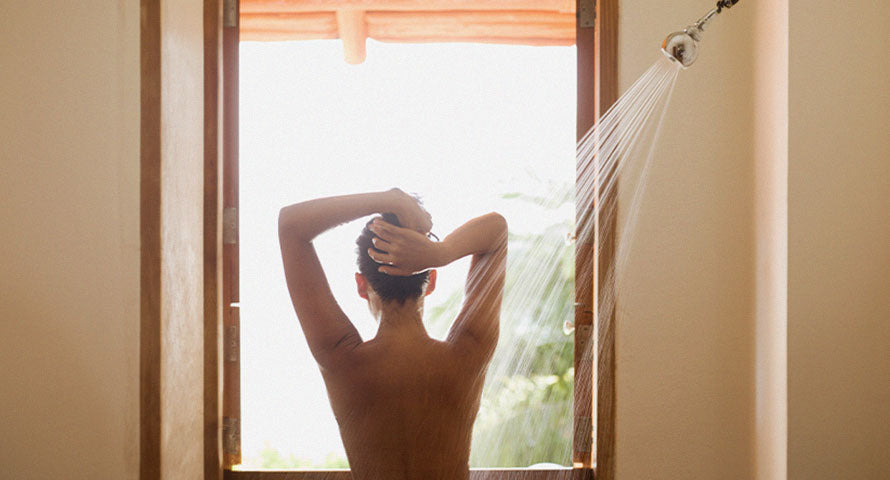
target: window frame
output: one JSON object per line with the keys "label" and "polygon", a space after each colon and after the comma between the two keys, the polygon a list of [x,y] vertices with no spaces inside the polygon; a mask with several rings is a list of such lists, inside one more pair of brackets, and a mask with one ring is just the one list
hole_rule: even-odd
{"label": "window frame", "polygon": [[[236,480],[345,480],[352,477],[347,470],[262,471],[232,470],[232,466],[240,463],[240,383],[238,245],[238,67],[239,19],[236,0],[228,10],[222,0],[205,0],[205,374],[205,478]],[[605,315],[597,311],[599,300],[612,293],[605,290],[604,279],[609,266],[614,265],[616,215],[598,215],[594,244],[576,244],[576,278],[590,281],[576,282],[575,303],[575,378],[572,468],[543,470],[511,469],[471,469],[470,478],[476,480],[599,479],[614,479],[615,370],[614,347],[614,308]],[[580,139],[617,98],[617,0],[576,0],[576,36],[578,75],[577,135]],[[617,189],[612,189],[608,198],[597,198],[601,212],[617,208]]]}
{"label": "window frame", "polygon": [[[542,469],[538,470],[518,469],[470,469],[470,480],[581,480],[593,477],[578,476],[583,471],[566,467],[565,469]],[[225,470],[224,480],[351,480],[350,470],[315,470],[293,471],[241,471]],[[590,469],[585,472],[592,472]]]}

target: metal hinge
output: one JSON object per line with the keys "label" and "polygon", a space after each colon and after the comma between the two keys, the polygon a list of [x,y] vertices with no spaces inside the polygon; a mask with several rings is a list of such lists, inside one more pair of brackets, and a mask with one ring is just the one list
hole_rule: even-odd
{"label": "metal hinge", "polygon": [[579,6],[577,14],[577,23],[580,28],[594,28],[596,25],[596,0],[579,0]]}
{"label": "metal hinge", "polygon": [[239,325],[228,325],[225,331],[224,340],[224,357],[227,362],[238,362],[240,355],[240,344]]}
{"label": "metal hinge", "polygon": [[227,207],[223,209],[223,223],[222,228],[223,244],[238,244],[238,209],[235,207]]}
{"label": "metal hinge", "polygon": [[227,455],[240,455],[240,419],[236,417],[223,417],[223,452]]}
{"label": "metal hinge", "polygon": [[223,0],[223,27],[235,27],[237,23],[238,4],[239,0]]}
{"label": "metal hinge", "polygon": [[580,351],[582,360],[586,362],[592,362],[593,358],[593,348],[592,341],[593,325],[579,325],[575,327],[575,336],[577,341],[576,346],[576,356],[578,351]]}
{"label": "metal hinge", "polygon": [[585,453],[591,452],[593,443],[592,424],[592,417],[586,416],[577,416],[573,418],[575,422],[574,429],[574,451]]}

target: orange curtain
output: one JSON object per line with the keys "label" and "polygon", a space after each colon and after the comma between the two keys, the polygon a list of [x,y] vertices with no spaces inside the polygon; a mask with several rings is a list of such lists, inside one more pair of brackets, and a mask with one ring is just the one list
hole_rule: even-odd
{"label": "orange curtain", "polygon": [[471,42],[528,45],[573,45],[575,41],[575,0],[565,0],[240,0],[240,37],[242,41],[274,41],[341,38],[348,62],[357,63],[364,59],[364,43],[367,38],[388,42],[420,43],[427,42]]}

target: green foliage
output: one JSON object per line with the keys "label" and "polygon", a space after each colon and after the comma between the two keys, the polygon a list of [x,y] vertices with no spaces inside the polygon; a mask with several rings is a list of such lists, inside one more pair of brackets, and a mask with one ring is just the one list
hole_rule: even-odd
{"label": "green foliage", "polygon": [[267,444],[263,450],[259,453],[259,459],[255,459],[243,463],[253,466],[256,465],[264,469],[277,469],[281,470],[296,469],[349,469],[348,461],[344,458],[334,453],[330,453],[321,461],[309,459],[299,458],[292,454],[285,457],[281,452]]}

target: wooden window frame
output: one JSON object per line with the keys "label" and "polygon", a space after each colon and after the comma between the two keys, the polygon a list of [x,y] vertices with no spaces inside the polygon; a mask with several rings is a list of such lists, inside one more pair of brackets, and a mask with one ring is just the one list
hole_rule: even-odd
{"label": "wooden window frame", "polygon": [[[238,256],[237,210],[238,204],[238,52],[239,34],[237,2],[227,11],[222,0],[204,0],[205,95],[204,198],[204,371],[205,479],[250,480],[345,480],[352,478],[348,470],[312,471],[233,471],[230,466],[240,464],[240,384]],[[614,479],[615,409],[614,307],[608,314],[598,314],[596,307],[608,293],[602,288],[608,267],[614,264],[616,215],[597,216],[597,232],[593,244],[576,244],[576,278],[590,280],[576,282],[575,309],[575,361],[573,468],[556,470],[498,469],[472,469],[469,477],[474,480],[536,480],[540,479],[609,480]],[[617,0],[577,0],[576,44],[578,48],[578,83],[577,135],[580,139],[617,98]],[[617,208],[617,187],[606,197],[598,199],[600,212]]]}

